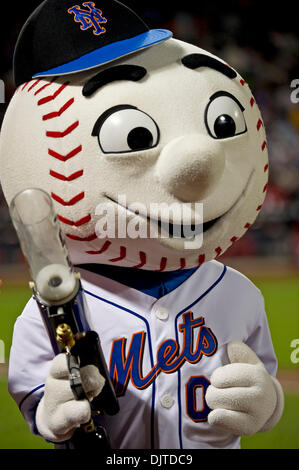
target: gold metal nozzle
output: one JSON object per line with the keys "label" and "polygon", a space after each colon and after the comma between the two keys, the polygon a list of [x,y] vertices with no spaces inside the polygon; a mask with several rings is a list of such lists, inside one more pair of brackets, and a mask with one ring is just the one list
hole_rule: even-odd
{"label": "gold metal nozzle", "polygon": [[66,348],[71,349],[75,344],[74,334],[73,333],[69,325],[65,323],[58,325],[56,329],[56,335],[57,340],[63,348]]}
{"label": "gold metal nozzle", "polygon": [[81,427],[85,433],[90,433],[94,431],[95,430],[95,426],[93,421],[92,418],[89,422],[82,425],[81,426]]}

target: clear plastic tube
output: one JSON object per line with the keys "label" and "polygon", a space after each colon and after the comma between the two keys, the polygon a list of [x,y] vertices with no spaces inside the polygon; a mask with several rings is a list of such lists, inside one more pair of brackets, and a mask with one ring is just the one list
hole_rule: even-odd
{"label": "clear plastic tube", "polygon": [[15,196],[10,205],[10,214],[15,228],[18,235],[23,253],[29,264],[32,279],[35,283],[38,292],[42,298],[49,301],[54,300],[60,300],[71,294],[75,288],[76,280],[74,274],[60,229],[51,198],[45,191],[35,188],[30,188],[19,193]]}

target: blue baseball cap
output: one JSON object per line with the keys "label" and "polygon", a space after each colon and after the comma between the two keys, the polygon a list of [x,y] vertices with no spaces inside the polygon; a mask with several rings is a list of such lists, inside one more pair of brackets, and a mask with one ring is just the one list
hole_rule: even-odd
{"label": "blue baseball cap", "polygon": [[150,29],[137,14],[120,2],[115,0],[102,0],[86,1],[77,5],[75,0],[44,0],[30,16],[21,30],[16,46],[14,56],[14,79],[17,86],[34,78],[68,74],[90,69],[117,59],[167,40],[172,36],[171,31],[164,29]]}

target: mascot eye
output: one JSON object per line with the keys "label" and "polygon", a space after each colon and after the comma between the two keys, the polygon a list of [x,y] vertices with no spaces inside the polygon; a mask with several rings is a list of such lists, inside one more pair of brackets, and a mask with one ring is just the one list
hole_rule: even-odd
{"label": "mascot eye", "polygon": [[246,132],[247,130],[246,124],[243,113],[244,109],[243,107],[235,97],[228,93],[224,92],[218,92],[210,98],[210,101],[206,109],[205,118],[206,127],[210,135],[214,138],[219,139],[223,139],[235,136]]}
{"label": "mascot eye", "polygon": [[153,148],[158,144],[159,138],[159,130],[154,120],[147,114],[130,105],[119,105],[108,110],[100,116],[96,123],[92,132],[92,136],[97,136],[101,150],[105,153],[125,153],[143,150]]}

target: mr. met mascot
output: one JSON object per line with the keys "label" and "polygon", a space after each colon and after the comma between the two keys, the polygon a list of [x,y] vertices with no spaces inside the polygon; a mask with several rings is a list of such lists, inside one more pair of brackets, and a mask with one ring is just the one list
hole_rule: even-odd
{"label": "mr. met mascot", "polygon": [[[280,419],[283,408],[283,392],[275,376],[277,364],[272,345],[261,293],[245,276],[215,260],[243,235],[256,219],[265,198],[268,177],[267,146],[264,127],[258,107],[247,84],[230,65],[204,50],[173,38],[168,30],[150,30],[136,14],[118,1],[99,0],[77,4],[72,0],[45,0],[34,12],[23,27],[15,50],[14,73],[17,88],[7,111],[1,132],[1,182],[8,204],[20,190],[34,187],[41,188],[51,194],[73,263],[80,272],[95,330],[99,333],[105,357],[120,402],[120,412],[105,422],[115,448],[239,448],[240,437],[271,429]],[[87,400],[76,401],[69,385],[65,354],[54,355],[35,302],[30,300],[15,325],[9,372],[9,388],[32,431],[59,446],[67,445],[76,428],[91,417]],[[88,366],[82,373],[85,388],[90,397],[98,395],[104,385],[99,372]],[[187,205],[190,209],[193,234],[186,234],[181,209]],[[134,236],[119,231],[123,220],[148,236]],[[109,205],[101,235],[99,228],[103,215],[98,208]],[[172,207],[168,233],[165,237],[166,207]],[[196,211],[202,203],[204,224],[198,224]],[[115,227],[115,232],[106,230],[109,225]]]}

